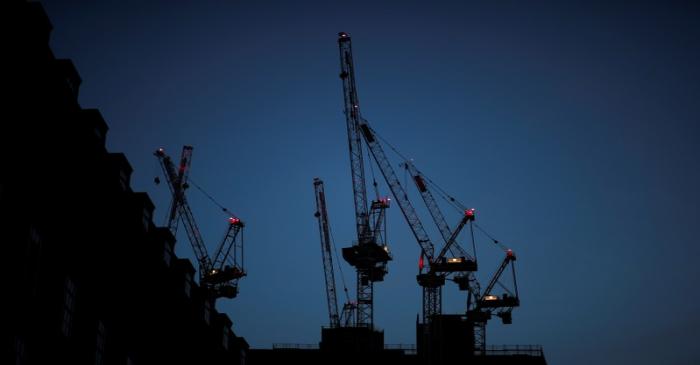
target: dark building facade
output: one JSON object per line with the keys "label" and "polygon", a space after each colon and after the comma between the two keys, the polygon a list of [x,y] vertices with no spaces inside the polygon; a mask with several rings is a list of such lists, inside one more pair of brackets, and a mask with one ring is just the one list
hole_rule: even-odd
{"label": "dark building facade", "polygon": [[154,225],[152,218],[154,206],[147,194],[133,191],[130,187],[131,166],[123,154],[106,151],[105,144],[108,127],[97,109],[83,109],[77,101],[81,79],[71,61],[55,58],[49,46],[51,23],[40,5],[23,1],[9,1],[2,5],[4,17],[11,19],[11,31],[5,35],[6,85],[0,141],[5,148],[6,160],[0,174],[0,224],[5,304],[1,314],[2,349],[0,364],[147,364],[158,363],[245,364],[249,346],[244,339],[235,335],[229,317],[215,310],[213,304],[194,281],[195,270],[189,260],[177,258],[174,253],[175,240],[168,229]]}

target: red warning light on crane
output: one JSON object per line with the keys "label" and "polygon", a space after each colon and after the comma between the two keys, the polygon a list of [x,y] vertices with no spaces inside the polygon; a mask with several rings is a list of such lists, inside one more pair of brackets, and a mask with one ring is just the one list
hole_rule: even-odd
{"label": "red warning light on crane", "polygon": [[228,220],[231,225],[239,225],[241,222],[239,218],[234,217],[230,217]]}
{"label": "red warning light on crane", "polygon": [[465,210],[465,215],[468,219],[473,220],[475,219],[475,210],[474,208],[470,208],[470,209]]}

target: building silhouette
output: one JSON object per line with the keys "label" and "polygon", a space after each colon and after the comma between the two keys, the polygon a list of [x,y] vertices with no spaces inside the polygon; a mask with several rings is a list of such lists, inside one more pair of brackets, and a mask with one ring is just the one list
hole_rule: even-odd
{"label": "building silhouette", "polygon": [[8,148],[0,179],[0,223],[6,299],[0,329],[3,339],[2,364],[147,364],[158,363],[245,364],[248,345],[244,339],[235,335],[228,315],[216,311],[213,304],[193,280],[195,269],[189,260],[178,258],[174,253],[175,239],[168,229],[156,226],[152,220],[154,206],[147,194],[133,191],[130,186],[131,166],[123,154],[106,151],[105,144],[108,127],[97,109],[83,109],[77,101],[81,79],[71,60],[55,58],[49,46],[51,23],[39,3],[9,1],[3,12],[14,21],[4,55],[9,64],[6,69],[9,82],[0,141]]}
{"label": "building silhouette", "polygon": [[[249,364],[327,364],[359,364],[439,365],[446,364],[483,365],[546,365],[543,348],[538,345],[487,346],[485,353],[477,356],[474,355],[469,336],[472,333],[467,322],[462,315],[442,315],[434,320],[434,334],[431,338],[432,350],[427,351],[420,346],[384,344],[383,332],[375,331],[380,337],[370,335],[368,328],[354,327],[322,328],[322,338],[320,344],[275,344],[272,349],[250,349],[248,356]],[[420,324],[416,322],[417,336],[421,334]],[[416,343],[420,343],[420,339],[416,338]]]}

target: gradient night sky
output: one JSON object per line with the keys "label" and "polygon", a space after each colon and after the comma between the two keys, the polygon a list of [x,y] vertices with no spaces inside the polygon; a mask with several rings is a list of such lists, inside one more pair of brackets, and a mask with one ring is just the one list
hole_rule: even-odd
{"label": "gradient night sky", "polygon": [[[700,363],[696,347],[700,325],[698,306],[699,167],[700,19],[700,3],[549,3],[534,1],[443,2],[439,1],[278,1],[42,1],[54,26],[51,44],[57,57],[72,59],[83,78],[80,105],[100,109],[109,125],[108,149],[125,153],[135,169],[131,184],[135,190],[148,192],[158,207],[156,215],[160,224],[168,204],[167,188],[152,182],[159,169],[152,151],[161,146],[177,157],[183,144],[195,146],[191,177],[246,222],[246,265],[250,275],[242,281],[240,297],[218,306],[233,319],[235,331],[257,348],[281,342],[316,343],[327,317],[312,181],[317,176],[325,180],[332,227],[338,247],[346,246],[355,235],[346,136],[336,38],[339,30],[351,33],[362,112],[378,132],[415,161],[416,165],[455,197],[478,209],[478,222],[516,251],[522,306],[514,311],[512,326],[502,326],[497,318],[488,325],[489,344],[543,344],[549,364]],[[376,285],[375,323],[385,330],[386,343],[415,343],[414,321],[420,309],[420,290],[415,281],[419,250],[397,206],[390,208],[389,240],[394,256],[386,281]],[[189,198],[211,252],[225,231],[224,216],[193,188]],[[491,275],[502,254],[480,240],[481,278]],[[445,289],[445,311],[457,312],[463,304],[453,285]],[[178,255],[192,257],[184,235],[178,244]],[[350,268],[343,263],[347,281],[355,282]]]}

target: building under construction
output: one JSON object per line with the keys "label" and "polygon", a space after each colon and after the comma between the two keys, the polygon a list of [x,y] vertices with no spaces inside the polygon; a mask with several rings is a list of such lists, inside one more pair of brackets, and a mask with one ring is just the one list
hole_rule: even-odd
{"label": "building under construction", "polygon": [[[239,280],[246,275],[237,253],[242,247],[238,237],[244,223],[233,215],[228,220],[226,235],[213,256],[209,256],[185,197],[192,147],[184,147],[178,164],[161,149],[154,151],[173,197],[168,222],[163,228],[153,223],[154,206],[147,194],[132,191],[130,184],[132,169],[124,154],[107,152],[105,145],[108,127],[97,109],[83,109],[77,101],[81,78],[70,60],[56,59],[48,45],[52,25],[39,4],[13,0],[4,5],[17,24],[5,45],[9,94],[0,142],[11,147],[0,175],[0,226],[4,251],[7,306],[2,315],[2,363],[31,364],[55,363],[104,364],[190,363],[195,364],[359,363],[424,364],[547,364],[540,346],[487,347],[484,328],[493,315],[510,324],[512,310],[520,305],[514,271],[515,253],[504,247],[504,259],[491,281],[482,288],[472,275],[477,269],[476,255],[457,242],[462,229],[474,230],[475,210],[460,207],[461,219],[451,228],[438,208],[428,180],[408,161],[403,161],[442,236],[433,244],[372,127],[360,114],[349,34],[340,33],[338,40],[354,202],[356,235],[342,251],[342,258],[356,270],[356,296],[338,307],[329,231],[330,227],[322,180],[313,180],[324,269],[330,325],[322,329],[320,345],[276,345],[271,349],[250,349],[244,338],[235,335],[230,317],[215,310],[215,300],[237,297]],[[384,343],[384,333],[376,328],[373,310],[374,285],[383,281],[392,259],[386,235],[386,213],[392,204],[397,205],[416,239],[420,260],[417,283],[423,290],[423,316],[416,321],[416,346],[389,346]],[[449,314],[441,312],[442,290],[446,280],[454,281],[468,299],[464,313]],[[391,192],[371,198],[366,188],[365,165],[375,163]],[[181,221],[196,257],[196,263],[175,256],[175,230]],[[512,270],[514,288],[497,294],[496,285],[507,270]]]}

